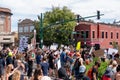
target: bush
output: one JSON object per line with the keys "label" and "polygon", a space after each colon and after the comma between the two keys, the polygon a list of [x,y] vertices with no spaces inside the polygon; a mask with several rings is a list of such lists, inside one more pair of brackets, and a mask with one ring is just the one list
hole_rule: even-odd
{"label": "bush", "polygon": [[[98,76],[99,80],[101,80],[101,78],[105,71],[108,65],[108,62],[102,62],[101,60],[101,64],[98,70]],[[89,64],[90,65],[85,65],[86,67],[86,74],[88,70],[94,65],[95,61],[98,61],[100,59],[98,58],[94,58],[93,60],[94,61]]]}
{"label": "bush", "polygon": [[108,65],[108,62],[101,62],[101,64],[98,70],[99,72],[98,78],[101,79],[101,78],[105,71]]}

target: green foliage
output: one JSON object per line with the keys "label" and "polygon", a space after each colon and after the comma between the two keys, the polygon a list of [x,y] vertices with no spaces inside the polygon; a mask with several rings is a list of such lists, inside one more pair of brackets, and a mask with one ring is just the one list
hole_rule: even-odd
{"label": "green foliage", "polygon": [[105,71],[108,65],[108,62],[101,62],[101,64],[98,70],[99,72],[99,76],[98,76],[100,80]]}
{"label": "green foliage", "polygon": [[[103,62],[101,60],[101,64],[98,70],[99,75],[98,76],[99,80],[101,80],[101,78],[105,71],[108,65],[109,61]],[[93,62],[92,62],[88,65],[86,65],[86,70],[87,68],[86,72],[87,74],[87,72],[91,67],[92,69],[93,64],[94,66],[95,61],[98,61],[100,59],[98,58],[93,58]]]}
{"label": "green foliage", "polygon": [[[75,19],[75,16],[73,12],[71,12],[71,10],[66,7],[61,8],[59,7],[53,7],[51,11],[48,11],[44,13],[43,26],[43,40],[45,45],[49,45],[53,43],[64,44],[69,44],[69,37],[71,34],[76,24],[75,21],[70,21],[69,23],[69,20]],[[39,25],[40,27],[40,25],[37,21],[35,25],[36,26],[37,32],[38,35],[40,30]],[[58,22],[62,24],[57,24]],[[66,21],[68,22],[63,22]],[[38,40],[40,39],[39,37]]]}
{"label": "green foliage", "polygon": [[99,58],[95,57],[94,59],[93,57],[93,62],[92,62],[88,65],[86,65],[86,69],[88,70],[93,66],[95,62],[99,60]]}
{"label": "green foliage", "polygon": [[117,48],[118,46],[114,40],[112,43],[113,48]]}

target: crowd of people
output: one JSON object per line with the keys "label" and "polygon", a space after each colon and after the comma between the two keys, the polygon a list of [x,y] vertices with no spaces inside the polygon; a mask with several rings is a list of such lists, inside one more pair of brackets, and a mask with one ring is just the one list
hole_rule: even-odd
{"label": "crowd of people", "polygon": [[[92,62],[94,57],[95,57],[94,53],[89,54],[89,51],[81,48],[81,49],[77,51],[75,50],[71,50],[70,48],[66,48],[62,47],[62,48],[56,50],[44,49],[37,48],[35,49],[27,49],[23,52],[19,52],[18,48],[16,47],[12,48],[6,47],[7,48],[3,48],[0,52],[0,79],[3,80],[98,80],[99,71],[98,69],[100,66],[100,61],[96,61],[92,67],[88,70],[87,71],[86,65],[89,65],[91,61]],[[106,69],[100,80],[120,80],[120,66],[117,62],[116,57],[119,59],[119,55],[117,56],[114,56],[114,58],[108,58],[108,55],[105,54],[103,58],[101,58],[101,61],[105,61],[109,61],[109,64]]]}

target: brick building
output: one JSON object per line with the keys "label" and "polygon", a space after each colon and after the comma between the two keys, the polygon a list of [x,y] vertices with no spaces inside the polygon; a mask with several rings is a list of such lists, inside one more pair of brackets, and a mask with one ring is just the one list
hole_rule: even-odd
{"label": "brick building", "polygon": [[12,14],[10,9],[6,8],[4,8],[0,7],[0,33],[5,33],[3,32],[7,33],[11,32],[11,16]]}
{"label": "brick building", "polygon": [[29,37],[33,34],[34,26],[34,21],[33,21],[29,19],[25,19],[21,21],[19,21],[18,26],[18,38],[19,38],[23,36]]}
{"label": "brick building", "polygon": [[10,46],[14,45],[15,41],[15,38],[13,33],[11,33],[11,16],[12,14],[10,9],[6,8],[0,7],[0,48],[2,46],[3,47]]}
{"label": "brick building", "polygon": [[75,40],[77,41],[81,41],[83,46],[83,44],[88,44],[86,45],[91,46],[96,44],[100,44],[100,47],[103,48],[107,48],[112,47],[113,42],[119,45],[120,43],[120,25],[109,24],[101,23],[97,23],[86,21],[81,21],[75,28],[75,32],[76,30],[78,34],[75,34]]}

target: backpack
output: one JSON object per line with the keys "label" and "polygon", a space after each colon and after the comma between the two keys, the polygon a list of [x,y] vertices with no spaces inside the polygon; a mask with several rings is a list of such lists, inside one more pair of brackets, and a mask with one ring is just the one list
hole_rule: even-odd
{"label": "backpack", "polygon": [[111,78],[104,75],[102,76],[102,80],[111,80]]}
{"label": "backpack", "polygon": [[92,75],[92,69],[94,68],[90,68],[87,73],[87,75],[90,79],[91,80],[92,80],[93,76]]}

